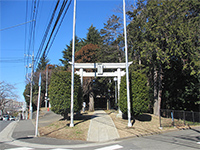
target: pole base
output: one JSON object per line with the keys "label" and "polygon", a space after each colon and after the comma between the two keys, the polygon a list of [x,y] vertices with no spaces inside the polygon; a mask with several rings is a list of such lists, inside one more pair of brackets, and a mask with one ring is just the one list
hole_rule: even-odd
{"label": "pole base", "polygon": [[74,124],[72,123],[70,123],[70,127],[74,127]]}
{"label": "pole base", "polygon": [[130,121],[128,124],[128,127],[132,127],[132,125]]}

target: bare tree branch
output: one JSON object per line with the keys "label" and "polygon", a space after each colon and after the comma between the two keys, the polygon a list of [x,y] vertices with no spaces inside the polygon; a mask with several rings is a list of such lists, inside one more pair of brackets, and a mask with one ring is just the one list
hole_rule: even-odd
{"label": "bare tree branch", "polygon": [[16,99],[18,97],[15,93],[14,90],[16,89],[13,85],[3,82],[5,81],[0,81],[0,111],[4,112],[5,106],[6,104],[12,100]]}

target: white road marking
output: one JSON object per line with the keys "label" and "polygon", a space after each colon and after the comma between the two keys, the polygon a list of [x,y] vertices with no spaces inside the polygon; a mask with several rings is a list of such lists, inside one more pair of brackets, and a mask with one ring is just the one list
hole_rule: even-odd
{"label": "white road marking", "polygon": [[60,148],[56,148],[54,149],[50,149],[53,150],[71,150],[73,149],[68,149]]}
{"label": "white road marking", "polygon": [[[18,147],[20,148],[15,148],[5,149],[8,150],[34,150],[34,148],[22,147]],[[73,150],[71,149],[67,149],[58,148],[54,149],[49,149],[52,150]]]}
{"label": "white road marking", "polygon": [[33,148],[23,147],[18,147],[20,148],[16,148],[6,149],[7,150],[35,150]]}
{"label": "white road marking", "polygon": [[117,144],[115,145],[109,146],[101,148],[95,149],[96,150],[115,150],[123,148],[123,146]]}

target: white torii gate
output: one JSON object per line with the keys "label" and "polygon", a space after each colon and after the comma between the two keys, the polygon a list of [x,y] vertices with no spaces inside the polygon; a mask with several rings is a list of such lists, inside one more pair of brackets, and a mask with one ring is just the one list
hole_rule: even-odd
{"label": "white torii gate", "polygon": [[[120,86],[121,80],[121,76],[123,76],[127,73],[121,69],[126,69],[126,63],[75,63],[74,66],[75,69],[79,69],[79,71],[74,72],[78,75],[80,75],[81,83],[82,86],[83,84],[83,77],[117,77],[118,87],[118,98],[119,96]],[[104,72],[103,69],[117,69],[117,71],[113,72]],[[97,69],[97,71],[93,72],[87,72],[83,70],[85,69]],[[133,62],[129,62],[128,65],[131,65],[132,63]],[[70,64],[72,64],[71,61]]]}

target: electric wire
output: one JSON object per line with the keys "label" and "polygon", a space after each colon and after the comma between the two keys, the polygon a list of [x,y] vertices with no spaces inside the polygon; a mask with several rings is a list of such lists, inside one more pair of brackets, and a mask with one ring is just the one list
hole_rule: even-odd
{"label": "electric wire", "polygon": [[[39,7],[40,0],[38,0],[37,4],[35,0],[34,11],[34,15],[35,13],[34,19],[36,20],[37,18]],[[33,22],[34,26],[33,24],[34,28],[33,26],[33,54],[34,52],[35,38],[35,34],[36,30],[35,32],[36,28],[36,22],[37,21]],[[37,5],[37,6],[36,7],[36,5]],[[37,9],[36,10],[36,8],[37,8]]]}
{"label": "electric wire", "polygon": [[[55,22],[53,27],[51,31],[51,33],[49,37],[44,50],[43,49],[43,53],[42,57],[43,56],[47,57],[48,54],[51,46],[52,46],[53,42],[54,41],[57,34],[61,25],[65,15],[67,12],[67,10],[68,10],[72,0],[69,1],[71,2],[69,2],[66,10],[65,9],[66,7],[66,3],[67,5],[68,0],[64,0],[66,1],[63,1],[62,6],[61,6]],[[42,51],[41,49],[37,52],[39,52],[38,54],[37,58],[36,58],[34,67],[36,68],[38,64],[38,62],[40,57],[38,57],[39,56],[40,56]],[[62,17],[63,12],[65,13],[64,14]],[[52,38],[53,35],[53,40],[51,40]],[[64,12],[64,10],[66,11],[65,12]],[[61,18],[61,22],[60,20]],[[50,43],[50,47],[49,45]]]}
{"label": "electric wire", "polygon": [[49,22],[44,35],[41,43],[38,51],[35,58],[35,62],[37,62],[41,54],[41,52],[45,43],[46,39],[48,35],[48,33],[50,29],[52,23],[57,9],[59,4],[60,0],[57,0],[57,2],[53,12],[51,16],[51,18]]}
{"label": "electric wire", "polygon": [[52,41],[46,53],[45,57],[47,57],[48,54],[51,48],[51,46],[52,46],[58,32],[60,28],[66,14],[68,10],[70,5],[71,5],[72,0],[70,0],[69,5],[68,3],[67,9],[66,9],[61,21],[56,32]]}
{"label": "electric wire", "polygon": [[[63,2],[58,15],[53,27],[53,28],[49,37],[47,43],[45,47],[45,49],[43,53],[44,55],[45,53],[45,52],[49,43],[51,38],[56,26],[58,21],[60,17],[59,17],[61,14],[61,12],[66,4],[66,1],[63,1]],[[35,63],[37,65],[33,65],[36,66],[36,69],[39,61],[40,56],[38,58],[37,56]],[[40,53],[41,55],[42,50],[41,49]]]}
{"label": "electric wire", "polygon": [[[25,36],[24,49],[24,66],[26,66],[26,49],[27,39],[26,41],[27,37],[27,23],[25,26]],[[25,22],[27,22],[28,18],[28,0],[26,0],[26,6],[25,11],[26,15],[25,18]],[[27,74],[28,72],[28,67],[25,67],[25,74]],[[26,76],[27,75],[25,75],[25,76]]]}
{"label": "electric wire", "polygon": [[[33,30],[33,23],[31,23],[29,29],[29,36],[28,47],[28,51],[27,55],[29,56],[30,55],[30,51],[32,43],[32,40],[33,36],[32,38]],[[34,15],[34,10],[33,12],[34,8],[33,9],[34,5],[34,0],[32,0],[31,9],[30,19],[31,19],[35,18],[33,17]]]}
{"label": "electric wire", "polygon": [[67,1],[63,1],[63,3],[58,15],[55,23],[50,36],[45,48],[43,53],[45,57],[45,54],[51,39],[57,25],[59,20],[60,20],[60,18],[66,5],[68,0]]}
{"label": "electric wire", "polygon": [[[28,67],[27,66],[29,65],[29,61],[31,54],[30,55],[30,50],[32,43],[31,45],[32,41],[33,36],[32,38],[33,28],[33,24],[31,23],[29,27],[29,33],[28,44],[26,56],[27,56],[27,65],[26,66],[28,70]],[[34,14],[33,10],[34,4],[34,0],[32,0],[32,3],[30,7],[31,7],[30,10],[31,8],[30,13],[30,18],[33,19],[33,12]]]}
{"label": "electric wire", "polygon": [[13,28],[24,25],[25,24],[35,21],[33,20],[29,20],[31,21],[27,21],[23,23],[19,24],[9,27],[1,29],[0,30],[1,31],[2,31]]}
{"label": "electric wire", "polygon": [[24,62],[24,58],[22,58],[20,59],[7,60],[0,60],[1,63],[23,63]]}
{"label": "electric wire", "polygon": [[[26,73],[27,75],[28,71],[29,62],[31,58],[30,55],[31,57],[31,51],[33,55],[34,51],[35,37],[35,32],[36,32],[35,30],[36,26],[36,22],[38,13],[40,0],[32,0],[30,11],[30,19],[34,20],[34,22],[31,22],[30,26],[29,24],[29,34],[28,45],[26,44],[27,47],[24,49],[27,49],[25,56],[26,61],[26,65],[27,69],[26,68]],[[26,8],[27,12],[26,12],[28,16],[28,0],[27,1]]]}
{"label": "electric wire", "polygon": [[[32,22],[29,26],[28,30],[27,28],[28,32],[27,30],[28,34],[28,40],[27,38],[28,42],[27,40],[26,55],[25,53],[26,61],[26,76],[28,72],[29,67],[28,69],[28,67],[31,54],[30,56],[30,47],[32,46],[30,46],[32,39]],[[30,1],[31,4],[30,9],[30,19],[33,19],[32,15],[33,17],[32,11],[33,13],[33,0],[32,0],[32,4]],[[27,19],[28,17],[28,12],[29,8],[28,10],[29,6],[29,1],[27,0]]]}
{"label": "electric wire", "polygon": [[0,62],[3,63],[23,63],[24,62],[24,58],[20,57],[2,57],[4,58],[0,58]]}

